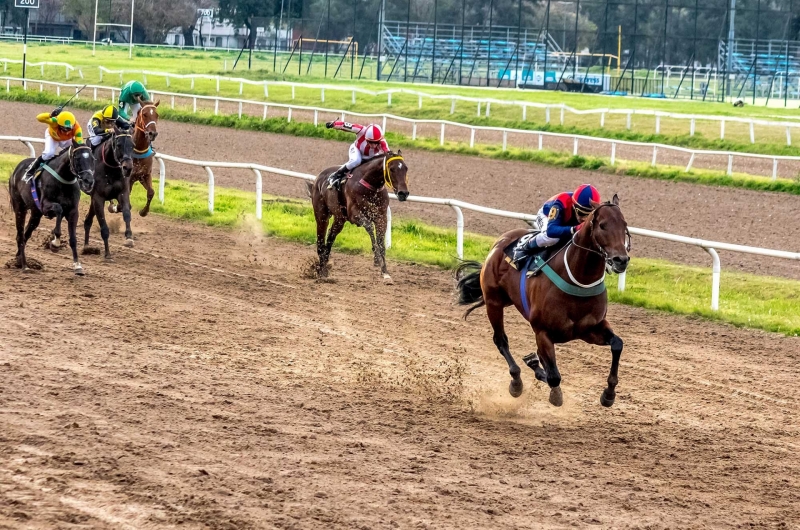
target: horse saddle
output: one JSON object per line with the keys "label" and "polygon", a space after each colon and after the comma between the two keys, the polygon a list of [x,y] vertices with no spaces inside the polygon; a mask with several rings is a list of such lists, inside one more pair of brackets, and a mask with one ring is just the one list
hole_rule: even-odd
{"label": "horse saddle", "polygon": [[30,185],[31,194],[35,204],[39,211],[42,211],[41,198],[41,175],[44,169],[41,165],[34,173],[32,176],[24,176],[22,180],[26,184]]}
{"label": "horse saddle", "polygon": [[518,271],[523,272],[529,277],[537,275],[541,270],[544,264],[559,250],[565,245],[567,241],[548,247],[530,250],[526,247],[529,242],[541,232],[538,230],[531,230],[516,240],[507,245],[504,250],[505,260],[510,265]]}

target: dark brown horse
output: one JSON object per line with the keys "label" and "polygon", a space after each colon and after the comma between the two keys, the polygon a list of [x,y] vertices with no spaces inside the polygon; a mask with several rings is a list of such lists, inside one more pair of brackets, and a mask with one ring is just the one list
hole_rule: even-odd
{"label": "dark brown horse", "polygon": [[108,241],[109,237],[109,230],[105,217],[104,205],[106,201],[118,200],[126,227],[125,235],[126,241],[125,246],[133,247],[131,224],[131,208],[129,190],[129,176],[133,167],[132,155],[133,151],[133,143],[129,129],[124,131],[115,131],[110,138],[104,141],[94,148],[95,164],[95,185],[91,195],[91,203],[84,222],[85,238],[84,245],[88,245],[93,218],[97,217],[105,249],[105,259],[111,259]]}
{"label": "dark brown horse", "polygon": [[550,269],[528,279],[523,293],[520,273],[505,260],[504,249],[528,232],[520,229],[505,233],[494,245],[483,265],[476,262],[464,262],[456,269],[460,305],[475,304],[466,311],[465,318],[474,310],[485,305],[494,333],[494,343],[507,362],[512,379],[508,390],[514,398],[522,394],[523,387],[519,367],[511,354],[504,328],[504,308],[513,304],[530,324],[536,337],[537,351],[524,358],[525,363],[534,370],[537,379],[547,383],[551,389],[550,403],[560,407],[564,399],[560,388],[561,376],[557,366],[554,345],[579,339],[591,344],[610,346],[612,358],[608,384],[601,397],[601,405],[608,407],[613,406],[623,342],[612,330],[607,320],[607,295],[603,283],[606,270],[617,273],[625,272],[629,262],[630,237],[616,194],[610,203],[594,204],[594,211],[568,244],[553,254],[548,263]]}
{"label": "dark brown horse", "polygon": [[[391,281],[386,265],[385,254],[385,235],[387,227],[388,188],[394,190],[400,201],[405,201],[409,195],[407,177],[408,167],[399,150],[396,154],[390,152],[366,162],[355,168],[342,186],[340,191],[327,189],[327,180],[329,175],[339,168],[333,167],[323,170],[313,183],[308,182],[309,194],[311,195],[317,227],[317,249],[319,260],[319,275],[327,276],[327,264],[336,238],[347,222],[363,227],[370,236],[374,257],[374,266],[380,267],[384,280]],[[334,222],[329,227],[331,216]]]}
{"label": "dark brown horse", "polygon": [[[78,207],[82,190],[89,195],[94,185],[94,160],[90,147],[74,144],[46,163],[52,171],[41,169],[40,186],[32,188],[31,183],[24,181],[26,171],[33,160],[29,158],[23,160],[17,165],[9,179],[9,192],[16,219],[17,241],[16,268],[27,269],[25,250],[26,244],[39,224],[42,216],[56,220],[56,225],[51,246],[59,248],[61,233],[60,227],[62,217],[68,220],[69,243],[73,256],[73,271],[78,275],[85,274],[78,258],[76,230],[78,219]],[[26,228],[25,221],[28,210],[31,215]]]}
{"label": "dark brown horse", "polygon": [[[143,217],[148,215],[152,200],[155,194],[152,183],[152,168],[155,154],[151,145],[158,135],[157,127],[158,117],[157,108],[160,101],[153,103],[143,103],[134,123],[133,141],[134,149],[134,164],[130,179],[130,192],[135,182],[139,182],[146,189],[147,197],[146,206],[138,213]],[[117,207],[112,205],[108,208],[111,213],[115,213],[119,211]]]}

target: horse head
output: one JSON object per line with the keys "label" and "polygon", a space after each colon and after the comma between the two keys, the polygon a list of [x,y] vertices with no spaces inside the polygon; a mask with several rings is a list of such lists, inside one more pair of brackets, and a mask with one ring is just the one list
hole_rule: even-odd
{"label": "horse head", "polygon": [[401,202],[406,200],[410,194],[408,188],[408,179],[407,175],[408,167],[402,155],[400,150],[396,154],[391,152],[387,153],[384,164],[384,178],[387,186],[393,189]]}
{"label": "horse head", "polygon": [[591,234],[591,239],[595,247],[605,260],[607,271],[619,274],[625,272],[630,260],[629,254],[630,248],[630,235],[626,222],[619,206],[619,197],[615,194],[610,202],[602,203],[593,203],[594,210],[587,221]]}
{"label": "horse head", "polygon": [[69,151],[69,162],[71,172],[77,177],[79,186],[82,191],[87,194],[91,194],[94,186],[94,157],[91,148],[84,144],[78,144],[74,139]]}
{"label": "horse head", "polygon": [[112,147],[115,160],[121,165],[123,172],[126,176],[129,175],[133,167],[133,139],[128,129],[120,129],[115,131],[112,141],[113,142]]}
{"label": "horse head", "polygon": [[159,99],[155,103],[147,103],[143,104],[137,116],[135,124],[136,129],[141,131],[147,135],[148,140],[152,143],[158,135],[157,127],[158,117],[157,107],[160,103]]}

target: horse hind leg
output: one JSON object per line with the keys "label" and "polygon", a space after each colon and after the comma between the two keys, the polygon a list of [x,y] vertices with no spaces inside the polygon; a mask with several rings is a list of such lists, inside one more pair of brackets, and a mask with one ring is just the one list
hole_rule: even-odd
{"label": "horse hind leg", "polygon": [[546,332],[540,331],[536,333],[537,348],[543,370],[546,374],[546,381],[551,390],[549,400],[552,405],[559,407],[563,404],[563,395],[560,387],[561,377],[556,361],[555,348],[554,344]]}
{"label": "horse hind leg", "polygon": [[[27,264],[25,256],[25,248],[27,240],[25,236],[25,223],[27,210],[21,203],[15,213],[15,217],[17,234],[16,239],[17,244],[16,267],[24,270],[27,269]],[[33,214],[30,221],[33,222]]]}
{"label": "horse hind leg", "polygon": [[618,373],[619,363],[623,347],[623,342],[621,338],[615,335],[608,322],[604,320],[592,331],[582,338],[586,343],[604,346],[610,346],[612,354],[612,360],[606,388],[601,395],[600,402],[605,407],[610,407],[614,404],[616,395],[615,390],[618,383]]}
{"label": "horse hind leg", "polygon": [[[523,383],[520,376],[521,371],[519,366],[516,363],[509,349],[508,338],[504,330],[504,308],[502,304],[495,303],[487,301],[486,305],[487,309],[487,314],[494,332],[492,340],[508,364],[510,374],[512,379],[509,385],[509,392],[513,398],[519,397],[523,391]],[[486,294],[483,299],[487,299]]]}
{"label": "horse hind leg", "polygon": [[84,229],[85,235],[84,242],[84,246],[88,246],[90,239],[90,233],[93,222],[95,215],[95,207],[94,200],[91,200],[89,208],[86,217],[84,221]]}
{"label": "horse hind leg", "polygon": [[155,194],[155,191],[152,184],[152,175],[148,168],[148,172],[142,177],[141,182],[143,186],[146,190],[146,194],[147,198],[145,207],[141,211],[140,209],[139,215],[143,217],[147,216],[150,210],[152,200]]}

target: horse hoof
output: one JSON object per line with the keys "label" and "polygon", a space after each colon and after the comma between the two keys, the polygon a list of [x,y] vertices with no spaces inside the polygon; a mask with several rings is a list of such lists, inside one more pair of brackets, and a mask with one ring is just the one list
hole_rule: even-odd
{"label": "horse hoof", "polygon": [[118,209],[116,204],[109,204],[108,208],[108,212],[112,214],[114,214],[118,213]]}
{"label": "horse hoof", "polygon": [[134,240],[129,238],[125,240],[124,246],[128,248],[133,248],[134,246]]}
{"label": "horse hoof", "polygon": [[388,285],[392,285],[394,284],[393,280],[389,274],[384,273],[383,276],[384,283]]}
{"label": "horse hoof", "polygon": [[563,405],[563,395],[560,386],[559,387],[551,388],[551,390],[549,398],[549,402],[554,406],[559,407]]}
{"label": "horse hoof", "polygon": [[52,248],[56,248],[56,249],[61,247],[61,242],[60,238],[53,238],[55,239],[51,240],[50,245]]}
{"label": "horse hoof", "polygon": [[605,389],[602,394],[600,400],[601,405],[605,407],[610,407],[614,404],[615,400],[615,393],[609,393],[608,389]]}
{"label": "horse hoof", "polygon": [[509,392],[512,397],[517,398],[523,393],[523,383],[520,378],[519,380],[512,380],[509,385]]}
{"label": "horse hoof", "polygon": [[80,276],[84,276],[85,274],[85,273],[82,267],[78,267],[80,268],[75,268],[74,271],[75,275]]}
{"label": "horse hoof", "polygon": [[114,262],[114,257],[110,254],[103,257],[106,262]]}
{"label": "horse hoof", "polygon": [[140,216],[142,217],[146,217],[148,215],[149,211],[150,210],[141,210],[139,213]]}

